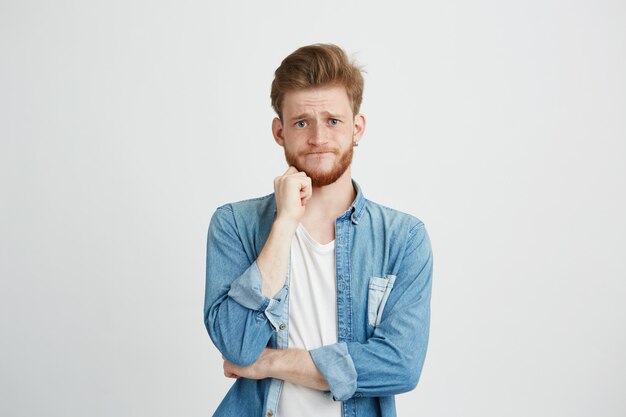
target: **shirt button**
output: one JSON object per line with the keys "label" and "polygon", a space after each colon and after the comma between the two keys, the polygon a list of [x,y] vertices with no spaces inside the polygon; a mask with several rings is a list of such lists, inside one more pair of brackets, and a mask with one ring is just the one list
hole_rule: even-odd
{"label": "shirt button", "polygon": [[272,417],[273,415],[272,411],[268,411],[266,415],[268,416],[266,417]]}
{"label": "shirt button", "polygon": [[[279,326],[279,330],[281,330],[281,331],[285,329],[286,327],[287,326],[283,323],[282,322]],[[272,417],[271,416],[271,412],[268,412],[268,416]]]}

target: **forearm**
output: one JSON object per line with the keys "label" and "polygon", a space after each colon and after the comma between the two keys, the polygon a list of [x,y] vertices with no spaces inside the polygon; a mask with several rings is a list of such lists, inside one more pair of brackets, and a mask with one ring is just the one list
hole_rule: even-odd
{"label": "forearm", "polygon": [[264,245],[256,261],[262,277],[262,294],[267,297],[271,298],[283,287],[289,264],[289,257],[292,239],[298,224],[297,222],[277,218],[274,222],[267,240]]}
{"label": "forearm", "polygon": [[250,379],[255,379],[274,378],[279,379],[310,388],[322,391],[328,391],[329,387],[327,381],[318,369],[313,361],[309,352],[301,349],[265,349],[256,362],[249,366],[243,367],[235,365],[227,361],[224,362],[224,372],[225,376],[233,378],[242,377]]}
{"label": "forearm", "polygon": [[268,349],[271,360],[270,376],[274,378],[284,380],[295,384],[322,391],[328,391],[329,388],[326,380],[314,363],[309,352],[301,349]]}

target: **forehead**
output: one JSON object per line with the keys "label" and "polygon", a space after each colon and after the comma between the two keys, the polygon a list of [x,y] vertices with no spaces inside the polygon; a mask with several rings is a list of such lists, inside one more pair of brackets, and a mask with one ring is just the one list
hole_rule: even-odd
{"label": "forehead", "polygon": [[328,85],[324,86],[314,87],[308,89],[292,90],[285,93],[283,100],[282,110],[284,116],[310,112],[314,113],[324,111],[335,114],[351,112],[351,104],[345,88],[340,85]]}

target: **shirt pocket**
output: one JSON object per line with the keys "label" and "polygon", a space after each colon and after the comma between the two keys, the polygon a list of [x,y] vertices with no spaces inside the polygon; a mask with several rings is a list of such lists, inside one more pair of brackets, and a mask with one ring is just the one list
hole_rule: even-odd
{"label": "shirt pocket", "polygon": [[396,278],[394,275],[386,275],[382,277],[371,277],[369,282],[368,295],[368,324],[371,326],[377,326],[380,324],[384,308]]}

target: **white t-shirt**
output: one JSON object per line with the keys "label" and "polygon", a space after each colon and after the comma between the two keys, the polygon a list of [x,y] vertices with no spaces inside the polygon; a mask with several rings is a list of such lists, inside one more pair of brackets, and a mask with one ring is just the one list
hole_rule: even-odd
{"label": "white t-shirt", "polygon": [[[326,345],[337,343],[337,321],[335,259],[335,241],[322,245],[313,239],[301,224],[299,225],[292,241],[291,250],[289,305],[289,332],[288,347],[310,350]],[[285,381],[278,405],[277,417],[342,417],[341,402],[335,401],[327,393],[297,385]]]}

